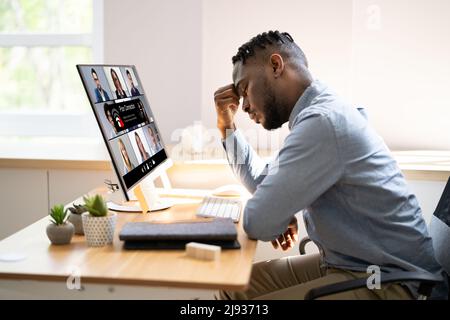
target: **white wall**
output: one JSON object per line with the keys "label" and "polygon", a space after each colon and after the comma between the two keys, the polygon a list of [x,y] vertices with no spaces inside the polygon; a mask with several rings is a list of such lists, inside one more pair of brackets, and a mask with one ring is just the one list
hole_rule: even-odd
{"label": "white wall", "polygon": [[354,0],[354,31],[353,77],[352,81],[354,101],[366,106],[372,122],[388,143],[392,149],[450,149],[450,102],[448,95],[450,84],[450,2],[446,0],[425,1],[421,0]]}
{"label": "white wall", "polygon": [[[109,63],[132,63],[137,65],[166,142],[175,130],[185,127],[200,119],[207,128],[214,128],[216,122],[214,113],[213,94],[218,87],[231,82],[231,59],[239,46],[258,33],[272,29],[288,31],[305,51],[314,76],[327,83],[342,95],[357,104],[367,107],[372,122],[392,149],[450,149],[450,137],[447,133],[450,122],[450,107],[447,96],[450,79],[450,15],[450,2],[446,0],[339,0],[280,0],[275,2],[266,0],[168,0],[130,1],[107,0],[105,4],[105,61]],[[256,128],[242,112],[238,117],[238,126],[244,129]],[[259,146],[264,147],[268,145],[266,132],[260,128],[255,134],[263,138]],[[288,131],[284,127],[280,133],[271,134],[281,141]]]}
{"label": "white wall", "polygon": [[0,201],[0,240],[24,228],[40,219],[46,215],[48,211],[48,203],[49,199],[48,192],[48,177],[47,170],[31,169],[0,168],[0,180],[1,184]]}
{"label": "white wall", "polygon": [[[289,32],[308,57],[312,72],[344,95],[349,95],[351,41],[352,7],[352,0],[333,1],[329,0],[310,1],[304,0],[284,0],[280,1],[258,0],[216,0],[214,1],[203,1],[203,22],[202,37],[203,41],[202,114],[202,119],[205,126],[213,127],[216,123],[213,96],[214,91],[219,87],[232,82],[232,68],[231,57],[236,54],[238,47],[259,33],[270,30],[277,30]],[[244,130],[254,129],[255,125],[245,113],[238,113],[237,126]],[[264,130],[259,129],[259,136],[266,139],[270,135],[276,137],[279,133],[266,134]],[[264,140],[259,142],[259,146],[263,148],[267,146],[268,142]],[[287,133],[287,129],[283,127],[280,139]]]}
{"label": "white wall", "polygon": [[[265,0],[218,0],[203,2],[203,59],[202,118],[205,124],[214,124],[214,111],[212,107],[212,94],[216,88],[231,81],[231,56],[235,54],[239,46],[257,34],[270,29],[277,29],[289,32],[307,55],[313,75],[328,84],[340,94],[356,104],[365,106],[369,112],[370,120],[392,149],[450,149],[448,130],[450,123],[450,103],[447,96],[450,83],[450,27],[450,0],[425,1],[421,0],[345,0],[341,1],[325,0],[316,1],[296,0],[269,1]],[[255,126],[242,113],[238,121],[241,128],[247,129]],[[284,127],[281,137],[287,133]]]}
{"label": "white wall", "polygon": [[104,2],[105,63],[130,64],[136,65],[138,71],[156,119],[162,133],[164,141],[168,143],[172,134],[176,129],[185,127],[194,121],[201,119],[200,109],[201,99],[200,93],[201,75],[201,0],[177,0],[157,1],[127,0],[126,2],[118,0],[108,0]]}

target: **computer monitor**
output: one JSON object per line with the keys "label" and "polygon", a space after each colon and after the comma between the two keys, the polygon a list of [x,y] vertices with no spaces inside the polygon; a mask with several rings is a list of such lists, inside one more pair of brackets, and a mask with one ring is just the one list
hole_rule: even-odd
{"label": "computer monitor", "polygon": [[[126,201],[133,199],[132,191],[137,189],[144,180],[151,181],[163,173],[172,164],[166,152],[161,136],[142,84],[135,66],[131,65],[76,65],[107,148],[122,191]],[[154,194],[147,194],[147,201],[151,201],[150,209],[160,209],[170,206],[166,203],[156,203]],[[110,209],[129,211],[141,211],[140,207],[118,206],[109,202]]]}

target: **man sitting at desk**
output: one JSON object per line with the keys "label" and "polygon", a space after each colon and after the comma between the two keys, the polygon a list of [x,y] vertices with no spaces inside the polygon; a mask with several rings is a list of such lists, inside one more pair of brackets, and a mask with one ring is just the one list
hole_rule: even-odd
{"label": "man sitting at desk", "polygon": [[[233,59],[233,83],[217,90],[214,95],[217,114],[217,125],[221,133],[229,162],[234,172],[253,195],[244,209],[244,228],[250,238],[271,242],[275,248],[280,247],[284,250],[292,248],[298,236],[295,214],[301,210],[309,237],[319,248],[320,254],[291,257],[257,263],[253,268],[249,289],[244,292],[220,292],[220,299],[302,299],[311,288],[367,276],[367,268],[372,265],[379,266],[384,272],[425,270],[437,274],[443,271],[435,259],[432,244],[417,199],[408,189],[403,175],[382,139],[368,123],[364,109],[355,108],[344,101],[322,82],[312,78],[305,55],[289,34],[271,31],[257,36],[240,47]],[[277,129],[288,121],[290,131],[276,159],[268,165],[261,160],[236,127],[233,119],[238,109],[241,96],[243,110],[258,124],[269,130]],[[410,299],[417,296],[417,283],[383,284],[381,290],[359,289],[327,297],[338,299]],[[446,283],[434,288],[432,297],[441,297],[446,290]]]}

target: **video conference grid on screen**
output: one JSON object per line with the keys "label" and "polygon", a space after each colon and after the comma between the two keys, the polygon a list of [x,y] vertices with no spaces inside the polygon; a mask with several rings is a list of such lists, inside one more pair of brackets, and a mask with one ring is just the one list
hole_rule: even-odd
{"label": "video conference grid on screen", "polygon": [[128,189],[167,158],[150,108],[144,96],[134,67],[128,66],[111,66],[87,65],[79,67],[85,87],[112,157],[118,171]]}

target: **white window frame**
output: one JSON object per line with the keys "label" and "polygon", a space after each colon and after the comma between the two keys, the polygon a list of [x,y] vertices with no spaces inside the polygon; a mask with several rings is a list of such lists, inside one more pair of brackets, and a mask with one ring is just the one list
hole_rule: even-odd
{"label": "white window frame", "polygon": [[[86,108],[90,112],[79,113],[57,112],[45,112],[45,110],[0,112],[0,135],[5,136],[49,136],[58,137],[62,136],[77,137],[93,137],[98,136],[98,129],[92,127],[93,119],[93,112]],[[93,6],[93,26],[92,33],[76,34],[70,33],[66,34],[56,33],[42,33],[24,34],[16,33],[0,34],[0,47],[9,47],[20,46],[29,47],[42,46],[49,47],[72,46],[86,46],[92,48],[93,59],[94,63],[103,63],[104,57],[104,38],[103,15],[104,9],[103,0],[92,0]],[[87,97],[85,102],[89,104]]]}

